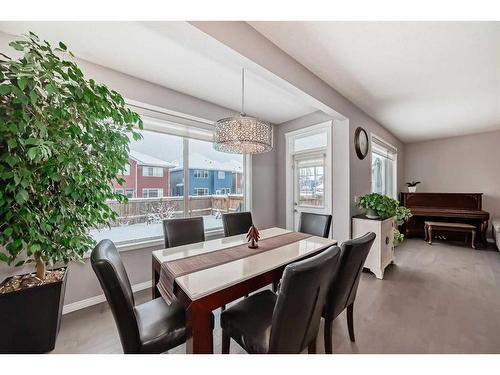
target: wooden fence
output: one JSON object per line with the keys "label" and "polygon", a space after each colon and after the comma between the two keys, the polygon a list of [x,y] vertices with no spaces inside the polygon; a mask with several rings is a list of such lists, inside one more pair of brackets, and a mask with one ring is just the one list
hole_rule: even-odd
{"label": "wooden fence", "polygon": [[[129,198],[128,203],[124,204],[116,201],[111,201],[107,204],[118,214],[118,220],[111,226],[126,225],[150,222],[158,222],[167,218],[185,217],[184,198],[175,196],[176,197],[150,198]],[[241,209],[243,202],[243,195],[209,195],[207,196],[189,196],[188,201],[187,216],[195,216],[216,215],[220,213],[235,212]]]}

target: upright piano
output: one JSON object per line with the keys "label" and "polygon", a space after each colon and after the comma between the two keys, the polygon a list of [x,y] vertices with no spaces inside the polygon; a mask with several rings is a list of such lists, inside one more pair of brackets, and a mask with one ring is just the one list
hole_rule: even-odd
{"label": "upright piano", "polygon": [[411,210],[412,216],[405,225],[406,236],[411,237],[424,237],[424,221],[429,220],[435,221],[467,223],[476,226],[477,237],[484,244],[486,241],[486,234],[489,218],[489,213],[482,210],[482,193],[407,193],[403,192],[400,196],[400,204]]}

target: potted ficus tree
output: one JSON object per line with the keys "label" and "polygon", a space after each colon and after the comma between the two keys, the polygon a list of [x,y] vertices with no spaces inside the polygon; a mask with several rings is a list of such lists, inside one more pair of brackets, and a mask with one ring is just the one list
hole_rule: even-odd
{"label": "potted ficus tree", "polygon": [[12,266],[33,265],[35,272],[8,278],[0,284],[0,352],[46,352],[54,348],[62,310],[67,267],[69,261],[78,260],[93,247],[94,241],[89,234],[90,228],[105,225],[116,218],[116,213],[105,204],[109,198],[125,202],[127,197],[113,192],[110,183],[125,165],[128,159],[130,137],[138,140],[141,136],[134,127],[143,127],[140,117],[126,107],[121,95],[90,79],[86,79],[63,42],[55,49],[30,32],[25,39],[9,43],[19,57],[11,58],[3,53],[0,60],[0,261]]}

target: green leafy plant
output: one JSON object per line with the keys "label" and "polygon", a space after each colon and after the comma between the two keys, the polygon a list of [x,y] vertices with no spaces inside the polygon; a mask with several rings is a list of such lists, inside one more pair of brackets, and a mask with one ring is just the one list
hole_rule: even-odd
{"label": "green leafy plant", "polygon": [[401,206],[399,206],[396,211],[395,217],[394,238],[394,243],[393,241],[394,246],[398,246],[404,239],[404,235],[399,231],[399,227],[405,223],[412,215],[410,210],[405,207]]}
{"label": "green leafy plant", "polygon": [[45,279],[45,265],[79,259],[95,244],[89,233],[90,228],[105,225],[116,219],[116,213],[105,203],[110,198],[126,203],[126,197],[113,192],[110,183],[127,162],[130,138],[138,139],[142,136],[134,127],[142,128],[142,122],[139,116],[127,108],[121,95],[94,81],[86,78],[73,60],[73,55],[61,41],[56,49],[30,32],[25,39],[11,42],[10,46],[23,55],[15,60],[3,54],[0,60],[0,261],[19,266],[28,262],[36,262],[37,277]]}
{"label": "green leafy plant", "polygon": [[410,210],[404,207],[400,206],[398,201],[387,196],[377,193],[370,193],[359,197],[358,206],[367,210],[372,210],[383,219],[393,217],[395,222],[394,235],[394,245],[396,246],[404,240],[404,235],[398,231],[398,227],[400,226],[412,216]]}
{"label": "green leafy plant", "polygon": [[385,195],[377,193],[370,193],[360,197],[358,204],[359,207],[369,210],[373,210],[379,216],[383,219],[395,216],[399,203],[395,200]]}

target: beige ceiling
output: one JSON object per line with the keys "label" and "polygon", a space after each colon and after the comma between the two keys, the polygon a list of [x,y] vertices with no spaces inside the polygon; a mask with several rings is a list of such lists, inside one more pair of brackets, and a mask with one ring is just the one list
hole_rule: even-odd
{"label": "beige ceiling", "polygon": [[[241,95],[241,67],[245,65],[244,59],[235,52],[211,38],[186,22],[116,22],[111,21],[99,22],[19,22],[0,22],[0,31],[10,34],[18,35],[32,31],[51,42],[64,41],[78,57],[105,67],[140,78],[236,111],[240,111]],[[277,124],[315,111],[316,109],[278,85],[263,78],[255,72],[248,71],[246,82],[246,113]]]}
{"label": "beige ceiling", "polygon": [[500,129],[500,22],[249,22],[250,25],[354,103],[405,142],[409,142]]}

